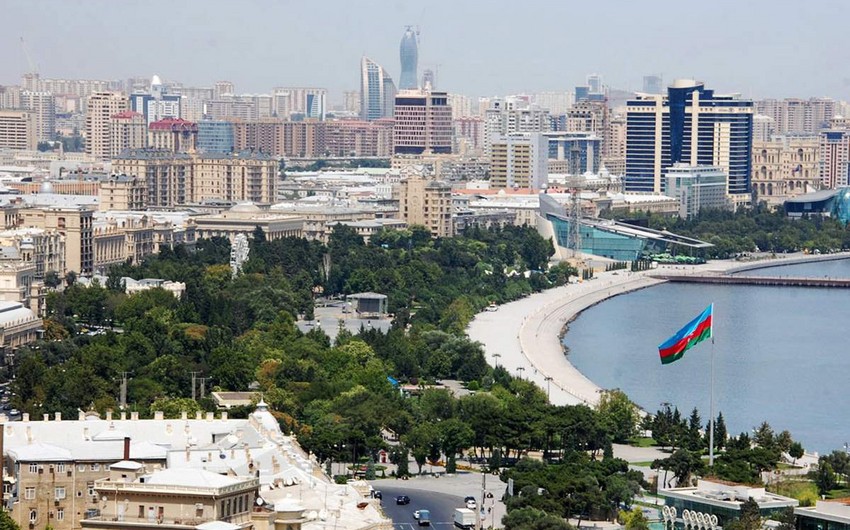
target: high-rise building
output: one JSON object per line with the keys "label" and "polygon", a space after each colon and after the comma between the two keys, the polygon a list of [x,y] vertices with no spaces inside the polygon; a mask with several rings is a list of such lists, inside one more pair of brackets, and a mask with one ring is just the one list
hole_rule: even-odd
{"label": "high-rise building", "polygon": [[136,112],[141,113],[145,118],[148,125],[156,121],[168,118],[180,118],[180,110],[181,96],[177,94],[169,94],[167,88],[162,82],[158,76],[154,75],[151,80],[149,92],[145,93],[134,93],[130,95],[131,109]]}
{"label": "high-rise building", "polygon": [[655,74],[649,75],[643,77],[643,88],[642,92],[648,94],[663,94],[663,83],[662,76]]}
{"label": "high-rise building", "polygon": [[394,123],[392,119],[381,119],[370,122],[359,120],[338,120],[325,122],[325,147],[328,155],[338,157],[392,157],[393,132]]}
{"label": "high-rise building", "polygon": [[364,56],[361,60],[361,101],[360,110],[362,119],[369,121],[392,116],[396,90],[393,80],[382,67],[370,59]]}
{"label": "high-rise building", "polygon": [[455,152],[459,153],[463,153],[464,149],[462,143],[465,144],[465,148],[477,151],[484,149],[484,139],[485,131],[484,120],[479,117],[461,117],[453,120],[455,145]]}
{"label": "high-rise building", "polygon": [[417,42],[418,36],[411,26],[407,26],[404,34],[401,40],[400,49],[401,74],[399,80],[399,90],[414,90],[418,88],[418,46]]}
{"label": "high-rise building", "polygon": [[545,189],[548,184],[548,172],[549,140],[546,136],[540,133],[512,133],[494,140],[491,146],[490,185],[493,189],[510,188],[521,188],[537,190]]}
{"label": "high-rise building", "polygon": [[434,70],[430,69],[424,69],[422,77],[422,88],[426,90],[436,90],[436,75]]}
{"label": "high-rise building", "polygon": [[449,237],[453,236],[452,213],[452,197],[451,188],[449,184],[427,178],[412,167],[402,169],[402,179],[399,185],[399,217],[410,225],[421,225],[428,229],[433,237]]}
{"label": "high-rise building", "polygon": [[235,94],[235,88],[233,83],[229,81],[219,81],[214,84],[213,91],[213,95],[212,99],[220,99],[224,95],[231,95]]}
{"label": "high-rise building", "polygon": [[361,112],[361,96],[359,91],[345,91],[343,94],[343,109],[348,112],[355,113],[359,115]]}
{"label": "high-rise building", "polygon": [[821,132],[819,136],[819,173],[821,184],[824,188],[831,189],[848,186],[850,171],[850,129],[830,129]]}
{"label": "high-rise building", "polygon": [[768,142],[776,132],[774,119],[767,115],[757,114],[753,118],[753,142]]}
{"label": "high-rise building", "polygon": [[838,112],[838,102],[830,98],[811,98],[807,100],[795,98],[787,98],[782,100],[768,99],[758,101],[755,105],[757,114],[773,118],[775,133],[780,135],[795,134],[817,134],[822,130],[830,127],[830,121]]}
{"label": "high-rise building", "polygon": [[744,202],[751,192],[752,136],[753,102],[734,95],[719,95],[704,87],[704,83],[691,80],[676,80],[668,89],[667,96],[639,94],[627,103],[627,132],[625,190],[633,192],[663,193],[665,185],[663,174],[675,163],[718,167],[728,175],[728,192],[736,202]]}
{"label": "high-rise building", "polygon": [[22,107],[21,102],[21,86],[0,86],[0,109],[19,109]]}
{"label": "high-rise building", "polygon": [[97,92],[88,97],[85,127],[86,135],[85,153],[97,159],[107,159],[112,155],[110,121],[112,116],[130,110],[130,103],[128,97],[118,92]]}
{"label": "high-rise building", "polygon": [[512,96],[505,98],[494,98],[489,101],[489,105],[484,113],[485,117],[485,135],[484,139],[485,149],[489,149],[491,142],[499,137],[513,133],[526,132],[548,132],[552,130],[552,124],[550,113],[536,105],[529,104],[527,99]]}
{"label": "high-rise building", "polygon": [[395,154],[440,154],[451,153],[453,132],[451,113],[451,108],[448,104],[448,94],[444,92],[429,92],[414,90],[402,90],[395,98],[395,108],[393,141]]}
{"label": "high-rise building", "polygon": [[467,118],[473,116],[471,99],[467,96],[459,94],[449,94],[449,103],[452,109],[452,115],[453,119]]}
{"label": "high-rise building", "polygon": [[324,120],[326,115],[327,88],[278,87],[273,89],[272,98],[273,114],[282,118],[289,119],[295,115],[305,118]]}
{"label": "high-rise building", "polygon": [[554,166],[561,169],[557,172],[562,172],[574,175],[581,175],[585,173],[598,173],[601,168],[601,151],[602,139],[592,133],[586,132],[552,132],[543,134],[548,140],[548,158],[550,167]]}
{"label": "high-rise building", "polygon": [[198,127],[196,123],[180,119],[176,119],[168,118],[151,123],[148,127],[148,147],[155,149],[162,149],[170,151],[174,153],[191,153],[195,151],[197,143]]}
{"label": "high-rise building", "polygon": [[35,150],[37,146],[37,142],[32,113],[28,111],[16,110],[0,110],[0,148],[4,148],[18,150]]}
{"label": "high-rise building", "polygon": [[603,83],[602,76],[598,74],[589,74],[586,79],[586,83],[589,89],[589,94],[602,94],[604,91],[604,87]]}
{"label": "high-rise building", "polygon": [[232,123],[227,121],[203,120],[197,123],[198,127],[197,148],[199,152],[220,153],[230,153],[234,151],[234,128]]}
{"label": "high-rise building", "polygon": [[197,122],[203,120],[205,113],[205,100],[194,96],[180,95],[180,118],[189,121]]}
{"label": "high-rise building", "polygon": [[817,137],[785,136],[776,136],[766,141],[753,139],[753,162],[752,185],[758,202],[765,202],[771,206],[781,206],[787,199],[820,189],[821,185],[819,173],[819,141]]}
{"label": "high-rise building", "polygon": [[21,93],[21,104],[24,109],[32,112],[37,140],[40,141],[50,141],[55,138],[56,130],[56,124],[55,119],[56,115],[55,100],[53,94],[49,92],[33,91],[26,90]]}
{"label": "high-rise building", "polygon": [[110,130],[110,157],[114,158],[126,150],[131,149],[139,149],[147,146],[147,125],[143,116],[136,112],[130,111],[126,111],[111,116],[109,128]]}
{"label": "high-rise building", "polygon": [[609,113],[608,105],[606,99],[596,100],[585,99],[577,102],[566,112],[566,132],[577,132],[592,133],[602,140],[601,151],[602,156],[609,156],[608,147],[610,143],[609,138],[610,134]]}
{"label": "high-rise building", "polygon": [[560,91],[556,92],[546,92],[538,93],[533,95],[533,103],[543,109],[548,110],[551,115],[558,115],[566,113],[572,105],[571,96],[573,95],[566,91]]}

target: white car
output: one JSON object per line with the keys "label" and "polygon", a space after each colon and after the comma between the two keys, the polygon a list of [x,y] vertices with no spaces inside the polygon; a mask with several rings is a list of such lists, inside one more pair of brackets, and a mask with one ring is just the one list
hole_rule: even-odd
{"label": "white car", "polygon": [[477,506],[477,504],[475,500],[467,500],[466,503],[466,508],[472,510],[476,510]]}
{"label": "white car", "polygon": [[414,519],[419,520],[420,515],[420,511],[418,510],[417,510],[413,512],[413,515]]}

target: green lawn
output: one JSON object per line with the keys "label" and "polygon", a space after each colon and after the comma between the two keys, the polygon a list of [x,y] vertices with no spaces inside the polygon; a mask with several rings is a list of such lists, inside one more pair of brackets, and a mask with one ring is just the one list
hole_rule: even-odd
{"label": "green lawn", "polygon": [[633,438],[629,439],[629,445],[640,447],[653,447],[657,445],[654,439],[650,438],[640,437],[642,438]]}

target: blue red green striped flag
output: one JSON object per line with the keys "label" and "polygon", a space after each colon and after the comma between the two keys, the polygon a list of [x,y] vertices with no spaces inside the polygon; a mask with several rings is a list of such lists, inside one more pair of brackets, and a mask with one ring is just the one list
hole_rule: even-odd
{"label": "blue red green striped flag", "polygon": [[703,312],[658,347],[662,364],[669,364],[680,359],[687,350],[704,340],[712,337],[712,330],[713,304],[710,304]]}

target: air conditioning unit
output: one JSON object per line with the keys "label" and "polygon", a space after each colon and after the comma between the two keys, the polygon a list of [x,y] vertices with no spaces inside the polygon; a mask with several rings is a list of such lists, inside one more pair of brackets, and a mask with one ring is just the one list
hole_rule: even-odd
{"label": "air conditioning unit", "polygon": [[195,509],[198,510],[203,510],[204,508],[204,504],[200,503],[196,503],[195,505]]}

